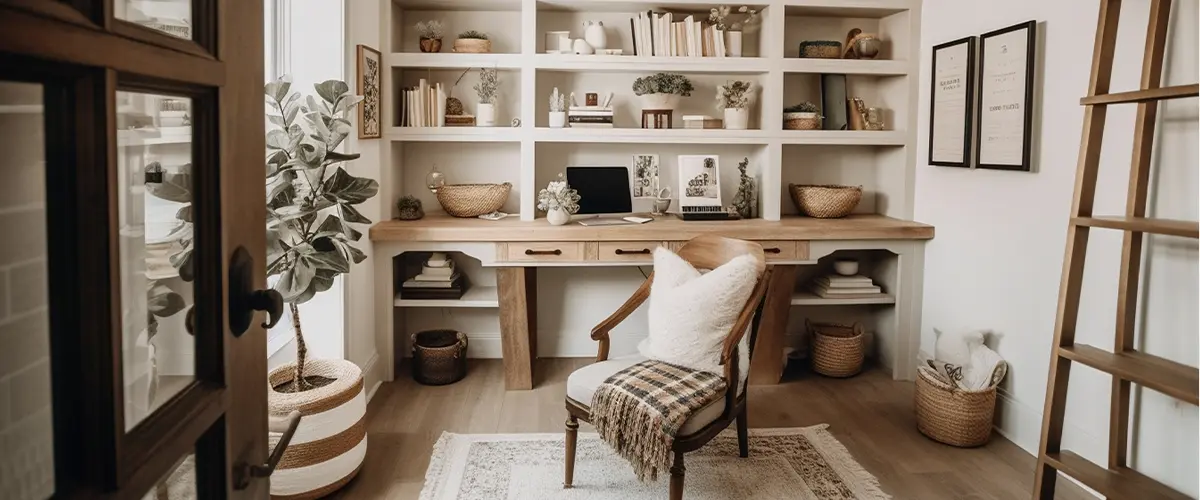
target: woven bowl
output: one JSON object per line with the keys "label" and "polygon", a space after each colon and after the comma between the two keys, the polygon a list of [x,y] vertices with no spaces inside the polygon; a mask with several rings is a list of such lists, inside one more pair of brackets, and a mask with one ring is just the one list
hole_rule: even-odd
{"label": "woven bowl", "polygon": [[813,58],[840,59],[842,56],[842,43],[838,41],[822,40],[816,41],[805,41],[800,43],[799,50],[799,54],[801,58]]}
{"label": "woven bowl", "polygon": [[817,218],[839,218],[850,214],[861,200],[862,196],[862,186],[824,185],[805,185],[789,184],[789,190],[792,199],[798,210],[805,215]]}
{"label": "woven bowl", "polygon": [[821,115],[817,113],[785,112],[783,115],[783,130],[817,130],[821,129]]}
{"label": "woven bowl", "polygon": [[454,41],[453,46],[453,52],[458,53],[491,53],[491,40],[468,38],[459,38]]}
{"label": "woven bowl", "polygon": [[862,370],[865,353],[865,339],[862,324],[857,322],[852,325],[809,322],[806,318],[806,326],[812,338],[812,366],[814,371],[824,376],[842,378],[854,376]]}
{"label": "woven bowl", "polygon": [[476,217],[497,211],[505,204],[513,186],[508,182],[501,184],[450,184],[439,187],[436,195],[438,201],[446,212],[451,216],[463,218]]}
{"label": "woven bowl", "polygon": [[981,446],[989,442],[992,432],[997,390],[995,386],[979,391],[969,391],[954,387],[938,379],[931,368],[919,366],[914,401],[918,430],[924,435],[939,442],[959,447],[972,447]]}

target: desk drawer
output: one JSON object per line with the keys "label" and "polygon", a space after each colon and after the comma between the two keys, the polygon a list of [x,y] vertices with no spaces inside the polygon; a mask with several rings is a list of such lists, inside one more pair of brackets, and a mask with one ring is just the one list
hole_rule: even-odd
{"label": "desk drawer", "polygon": [[807,260],[808,256],[807,242],[793,241],[765,240],[767,241],[757,241],[763,248],[767,261],[786,261]]}
{"label": "desk drawer", "polygon": [[656,247],[663,246],[663,241],[602,241],[597,243],[598,255],[598,260],[603,261],[640,261],[649,262],[653,260],[653,252]]}
{"label": "desk drawer", "polygon": [[585,243],[581,242],[510,242],[501,244],[499,255],[503,260],[511,262],[534,261],[584,261],[584,249]]}

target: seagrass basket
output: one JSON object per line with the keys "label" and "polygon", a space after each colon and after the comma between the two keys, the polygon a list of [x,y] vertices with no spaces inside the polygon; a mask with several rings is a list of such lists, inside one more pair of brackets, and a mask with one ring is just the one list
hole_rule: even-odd
{"label": "seagrass basket", "polygon": [[838,41],[821,40],[815,41],[804,41],[800,43],[799,50],[799,54],[801,58],[813,58],[840,59],[842,56],[842,43]]}
{"label": "seagrass basket", "polygon": [[502,184],[448,184],[438,188],[436,195],[438,201],[446,212],[451,216],[463,218],[476,217],[497,211],[504,205],[511,191],[512,184],[507,182]]}
{"label": "seagrass basket", "polygon": [[850,214],[861,200],[862,196],[862,186],[824,185],[805,185],[789,184],[789,192],[794,203],[800,213],[817,218],[840,218]]}
{"label": "seagrass basket", "polygon": [[824,376],[842,378],[854,376],[862,370],[865,353],[865,339],[862,324],[857,322],[851,325],[809,322],[806,318],[806,326],[812,338],[812,366],[814,371]]}
{"label": "seagrass basket", "polygon": [[470,38],[458,38],[453,43],[453,52],[458,53],[491,53],[491,40]]}
{"label": "seagrass basket", "polygon": [[996,385],[977,391],[965,390],[941,379],[933,369],[919,365],[915,391],[914,401],[918,430],[927,437],[945,444],[960,447],[977,447],[988,443],[992,434],[994,413],[997,393]]}
{"label": "seagrass basket", "polygon": [[466,375],[467,337],[464,333],[453,330],[428,330],[412,334],[412,376],[416,382],[426,385],[447,385],[462,379]]}
{"label": "seagrass basket", "polygon": [[783,117],[783,130],[820,130],[822,121],[819,113],[784,112]]}

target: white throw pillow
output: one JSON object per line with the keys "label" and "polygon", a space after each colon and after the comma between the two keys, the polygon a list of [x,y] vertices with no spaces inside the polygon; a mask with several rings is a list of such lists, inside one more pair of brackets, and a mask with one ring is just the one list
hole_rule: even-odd
{"label": "white throw pillow", "polygon": [[[672,251],[659,247],[654,254],[654,276],[649,299],[649,337],[639,345],[639,352],[645,357],[699,370],[720,374],[724,371],[720,364],[722,346],[756,285],[756,267],[754,259],[748,255],[740,256],[713,270],[702,273]],[[749,368],[748,333],[739,345],[739,374],[743,379]]]}

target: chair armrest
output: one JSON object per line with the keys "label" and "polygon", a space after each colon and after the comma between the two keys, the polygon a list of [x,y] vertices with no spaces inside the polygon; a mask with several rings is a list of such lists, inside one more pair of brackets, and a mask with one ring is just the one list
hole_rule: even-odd
{"label": "chair armrest", "polygon": [[648,277],[630,297],[626,300],[624,304],[608,317],[592,329],[591,338],[599,342],[597,361],[607,360],[609,349],[609,332],[623,321],[647,300],[654,275],[652,271]]}

